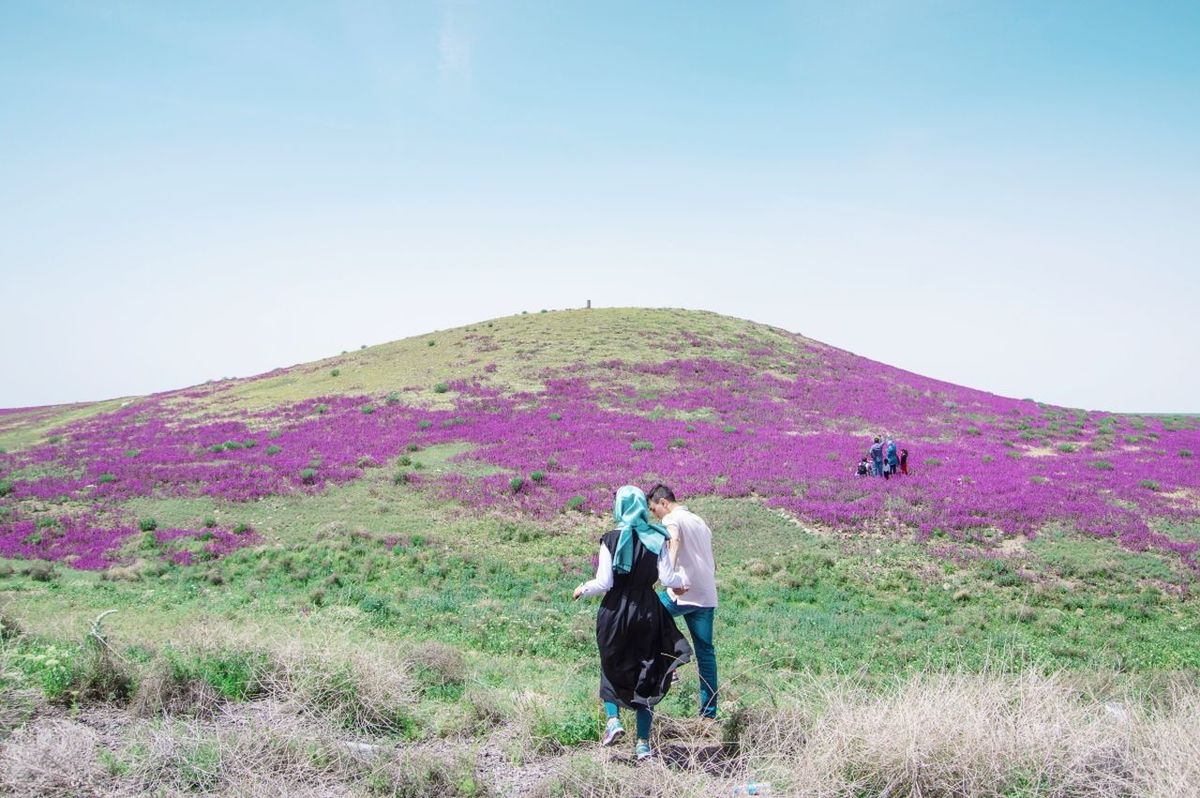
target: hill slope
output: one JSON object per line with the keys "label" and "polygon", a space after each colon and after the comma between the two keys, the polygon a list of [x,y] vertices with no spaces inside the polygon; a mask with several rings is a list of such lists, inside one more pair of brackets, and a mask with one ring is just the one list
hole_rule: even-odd
{"label": "hill slope", "polygon": [[[1132,417],[1072,410],[1008,399],[906,373],[777,329],[699,311],[617,309],[528,314],[412,338],[262,375],[68,412],[79,417],[49,430],[43,441],[0,455],[0,555],[61,560],[93,569],[129,560],[120,545],[136,531],[127,503],[136,499],[207,496],[240,503],[293,492],[316,493],[381,466],[397,469],[396,481],[477,507],[496,507],[544,519],[569,508],[603,514],[616,486],[666,481],[686,496],[756,497],[811,525],[936,537],[945,551],[1065,526],[1094,536],[1117,539],[1129,549],[1171,551],[1191,570],[1198,543],[1188,529],[1200,514],[1200,478],[1191,456],[1200,445],[1195,419]],[[911,475],[891,481],[851,476],[873,435],[893,436],[909,454]],[[216,536],[207,551],[215,556],[257,538],[198,525],[173,531],[178,539]],[[56,415],[38,409],[5,415],[7,436],[27,439]],[[407,449],[430,447],[448,453],[437,472],[416,473],[404,462]]]}

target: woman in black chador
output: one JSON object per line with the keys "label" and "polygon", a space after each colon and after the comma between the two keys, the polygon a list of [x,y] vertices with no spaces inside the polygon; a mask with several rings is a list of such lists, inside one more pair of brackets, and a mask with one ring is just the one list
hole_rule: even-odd
{"label": "woman in black chador", "polygon": [[645,495],[638,487],[626,486],[617,491],[613,513],[619,526],[601,539],[596,576],[575,589],[574,598],[604,594],[597,618],[597,639],[601,663],[600,697],[604,702],[608,719],[602,742],[609,746],[625,735],[618,716],[618,705],[636,710],[637,736],[635,751],[638,760],[650,757],[649,739],[654,706],[667,694],[675,669],[691,659],[692,650],[653,588],[657,581],[679,594],[687,589],[682,575],[674,570],[668,552],[666,529],[651,522]]}

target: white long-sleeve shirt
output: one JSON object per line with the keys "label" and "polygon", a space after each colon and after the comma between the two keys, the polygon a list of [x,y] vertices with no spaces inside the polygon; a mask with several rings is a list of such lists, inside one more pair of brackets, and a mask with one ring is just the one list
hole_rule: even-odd
{"label": "white long-sleeve shirt", "polygon": [[[602,595],[613,587],[613,570],[611,553],[606,545],[600,543],[597,568],[595,577],[582,585],[581,596],[591,596]],[[658,577],[664,587],[673,588],[688,587],[683,574],[672,567],[667,544],[664,543],[657,560]]]}

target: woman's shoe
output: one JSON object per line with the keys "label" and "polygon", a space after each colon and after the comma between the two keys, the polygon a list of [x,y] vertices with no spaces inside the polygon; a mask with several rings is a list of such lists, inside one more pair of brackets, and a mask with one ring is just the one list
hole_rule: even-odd
{"label": "woman's shoe", "polygon": [[618,718],[613,717],[608,719],[602,739],[602,746],[610,746],[621,739],[624,735],[625,731]]}
{"label": "woman's shoe", "polygon": [[637,761],[646,760],[652,756],[652,752],[648,741],[639,740],[635,747],[635,756]]}

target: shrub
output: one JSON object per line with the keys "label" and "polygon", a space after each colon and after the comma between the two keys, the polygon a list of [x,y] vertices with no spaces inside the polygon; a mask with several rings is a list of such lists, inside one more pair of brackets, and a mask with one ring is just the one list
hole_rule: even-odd
{"label": "shrub", "polygon": [[1110,461],[1104,460],[1096,460],[1089,465],[1098,470],[1112,470],[1114,467]]}
{"label": "shrub", "polygon": [[445,393],[449,390],[449,386],[444,382],[440,382],[435,384],[433,388],[433,392],[440,394]]}
{"label": "shrub", "polygon": [[63,435],[53,435],[48,438],[48,443],[53,444],[57,444],[63,441]]}
{"label": "shrub", "polygon": [[323,403],[319,403],[314,406],[314,411],[319,414],[324,414],[330,409],[328,404]]}
{"label": "shrub", "polygon": [[531,481],[539,483],[545,480],[546,476],[545,472],[540,470],[536,470],[529,474]]}
{"label": "shrub", "polygon": [[243,444],[239,441],[232,440],[228,441],[223,444],[223,448],[227,450],[235,450],[243,448]]}
{"label": "shrub", "polygon": [[110,472],[106,472],[101,474],[100,474],[97,481],[101,484],[105,484],[113,482],[116,480],[116,476]]}
{"label": "shrub", "polygon": [[406,447],[406,452],[414,453],[420,451],[421,447],[417,444],[413,443],[409,443]]}
{"label": "shrub", "polygon": [[11,480],[3,479],[5,480],[0,480],[0,497],[9,495],[12,492],[13,484]]}
{"label": "shrub", "polygon": [[686,440],[683,438],[674,438],[670,444],[670,448],[676,449],[679,448],[685,448],[687,444]]}
{"label": "shrub", "polygon": [[398,392],[392,391],[386,396],[385,400],[385,404],[390,406],[395,405],[399,403],[400,399]]}
{"label": "shrub", "polygon": [[306,484],[312,484],[316,478],[316,470],[310,467],[310,468],[301,469],[300,476],[301,481]]}
{"label": "shrub", "polygon": [[1159,491],[1160,487],[1159,483],[1157,481],[1150,479],[1144,479],[1138,482],[1140,487],[1153,491]]}
{"label": "shrub", "polygon": [[235,525],[232,530],[234,534],[241,535],[252,532],[252,528],[249,524],[242,522]]}
{"label": "shrub", "polygon": [[340,369],[335,368],[331,370],[330,375],[332,377],[338,377],[340,374]]}
{"label": "shrub", "polygon": [[242,442],[242,446],[247,449],[256,447],[258,442],[254,439],[248,439]]}
{"label": "shrub", "polygon": [[275,429],[277,430],[272,430],[268,433],[267,437],[270,439],[278,439],[282,434],[281,430]]}
{"label": "shrub", "polygon": [[631,449],[636,450],[653,450],[654,446],[652,442],[639,440],[631,443]]}
{"label": "shrub", "polygon": [[399,471],[393,476],[393,483],[396,485],[401,485],[408,484],[411,476],[409,472]]}
{"label": "shrub", "polygon": [[363,414],[369,415],[374,413],[376,409],[374,405],[370,404],[366,404],[361,407],[360,410]]}
{"label": "shrub", "polygon": [[432,422],[424,419],[419,421],[417,425],[419,429],[427,429],[432,427]]}
{"label": "shrub", "polygon": [[406,663],[411,667],[423,692],[434,691],[449,687],[460,686],[465,682],[467,674],[466,663],[462,653],[452,646],[443,643],[432,641],[417,645],[405,658]]}
{"label": "shrub", "polygon": [[398,460],[398,465],[407,467],[412,464],[412,458],[407,455],[402,455]]}
{"label": "shrub", "polygon": [[966,435],[973,436],[978,436],[982,434],[980,429],[975,426],[970,426],[965,429],[964,432]]}
{"label": "shrub", "polygon": [[210,517],[206,517],[203,521],[203,526],[206,528],[215,528],[217,524],[216,518]]}
{"label": "shrub", "polygon": [[7,641],[15,639],[23,634],[23,630],[15,620],[0,612],[0,641]]}
{"label": "shrub", "polygon": [[1193,456],[1192,450],[1187,449],[1181,449],[1178,453],[1179,457],[1189,458]]}
{"label": "shrub", "polygon": [[278,453],[282,450],[280,446],[273,444],[267,447],[265,451],[267,455],[274,455]]}
{"label": "shrub", "polygon": [[1065,453],[1073,453],[1077,451],[1077,446],[1073,444],[1069,443],[1062,443],[1057,446],[1058,451]]}
{"label": "shrub", "polygon": [[585,497],[579,495],[575,495],[568,500],[565,507],[569,510],[582,510],[583,507],[586,501]]}
{"label": "shrub", "polygon": [[524,484],[524,481],[522,477],[517,476],[511,478],[509,482],[510,489],[515,493],[520,491]]}
{"label": "shrub", "polygon": [[726,425],[721,428],[724,433],[737,433],[737,427],[733,425]]}
{"label": "shrub", "polygon": [[427,345],[430,347],[432,347],[436,345],[436,340],[430,340]]}
{"label": "shrub", "polygon": [[548,418],[554,421],[558,421],[562,419],[562,414],[558,412],[552,412],[548,414]]}
{"label": "shrub", "polygon": [[140,449],[128,449],[123,452],[123,456],[130,458],[134,458],[140,455]]}
{"label": "shrub", "polygon": [[157,521],[151,517],[139,519],[138,525],[140,530],[144,532],[149,532],[157,529]]}

